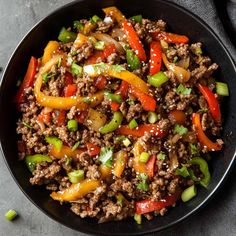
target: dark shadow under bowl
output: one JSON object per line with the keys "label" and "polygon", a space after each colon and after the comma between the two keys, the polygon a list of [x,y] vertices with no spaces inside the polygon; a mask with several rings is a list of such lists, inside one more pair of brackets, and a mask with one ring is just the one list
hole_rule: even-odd
{"label": "dark shadow under bowl", "polygon": [[[235,112],[236,114],[236,84],[234,80],[236,77],[235,67],[228,52],[219,39],[207,25],[203,23],[200,19],[184,9],[174,4],[165,1],[121,0],[82,0],[67,5],[54,12],[44,19],[33,28],[21,42],[11,58],[5,71],[0,90],[0,114],[1,146],[9,169],[20,188],[33,203],[46,214],[55,220],[67,226],[79,231],[92,234],[119,235],[139,235],[145,233],[156,232],[168,227],[184,219],[204,205],[220,186],[232,166],[235,156],[235,147],[236,139],[235,135],[236,125]],[[56,39],[59,31],[62,26],[68,26],[72,24],[73,20],[84,18],[88,18],[95,14],[102,14],[101,7],[116,5],[128,17],[134,15],[141,14],[145,17],[153,19],[162,19],[168,22],[169,30],[181,34],[187,34],[190,38],[191,42],[196,42],[201,41],[204,45],[204,51],[221,67],[215,76],[221,80],[228,83],[230,90],[230,96],[225,101],[223,106],[223,112],[225,120],[224,125],[223,138],[225,142],[225,147],[223,151],[213,154],[213,158],[210,164],[212,176],[212,179],[208,189],[199,188],[198,196],[189,202],[178,204],[175,208],[171,208],[166,216],[162,217],[157,217],[151,221],[144,221],[142,225],[137,225],[132,218],[126,221],[97,224],[97,220],[87,219],[82,219],[70,211],[68,205],[61,206],[58,202],[54,201],[49,197],[49,193],[42,187],[34,187],[29,184],[30,175],[25,166],[24,163],[17,161],[17,151],[15,125],[17,115],[15,107],[13,103],[13,97],[16,92],[16,82],[19,77],[24,75],[31,55],[38,57],[42,55],[45,46],[49,40]]]}

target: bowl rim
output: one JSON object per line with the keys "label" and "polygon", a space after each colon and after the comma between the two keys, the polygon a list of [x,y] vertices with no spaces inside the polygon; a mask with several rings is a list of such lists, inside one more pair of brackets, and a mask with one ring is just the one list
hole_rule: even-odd
{"label": "bowl rim", "polygon": [[[167,229],[185,220],[191,216],[197,213],[201,209],[207,205],[222,187],[226,181],[230,174],[233,168],[236,164],[236,149],[225,172],[218,183],[201,203],[185,215],[170,223],[162,226],[157,229],[146,230],[145,232],[131,233],[113,233],[113,235],[144,235],[148,234],[162,231]],[[75,0],[61,6],[50,12],[44,17],[35,23],[26,33],[19,42],[11,54],[8,60],[4,69],[0,83],[0,93],[1,91],[3,82],[5,79],[5,75],[8,69],[9,65],[13,59],[15,55],[23,43],[36,28],[44,21],[48,18],[57,13],[64,10],[64,9],[79,3],[86,0]],[[191,17],[196,21],[205,27],[219,43],[223,49],[226,55],[232,64],[236,75],[236,66],[234,61],[230,53],[222,41],[222,40],[210,26],[201,18],[194,13],[182,6],[174,2],[167,0],[154,0],[160,2],[173,7],[183,12]],[[63,222],[59,219],[52,215],[46,210],[37,205],[32,198],[28,195],[24,189],[17,180],[13,173],[3,150],[1,140],[0,141],[0,150],[2,154],[5,164],[11,175],[14,181],[29,201],[41,211],[55,222],[63,225],[69,228],[78,232],[86,233],[91,235],[95,235],[95,231],[86,230],[78,230],[76,227],[70,226]],[[100,233],[100,235],[110,235],[108,234]]]}

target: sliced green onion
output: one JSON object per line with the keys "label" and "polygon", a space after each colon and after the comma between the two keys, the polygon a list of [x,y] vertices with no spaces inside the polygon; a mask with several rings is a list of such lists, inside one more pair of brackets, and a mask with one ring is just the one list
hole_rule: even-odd
{"label": "sliced green onion", "polygon": [[59,58],[58,62],[57,67],[60,68],[62,63],[62,58]]}
{"label": "sliced green onion", "polygon": [[62,140],[61,140],[58,138],[54,136],[49,136],[45,137],[46,142],[53,145],[57,150],[59,152],[61,149],[63,144]]}
{"label": "sliced green onion", "polygon": [[141,182],[137,184],[137,189],[144,191],[148,191],[149,189],[149,185],[144,181]]}
{"label": "sliced green onion", "polygon": [[175,125],[174,130],[175,135],[177,132],[179,135],[183,135],[187,133],[188,131],[189,130],[185,127],[181,125],[177,125],[179,124]]}
{"label": "sliced green onion", "polygon": [[129,123],[128,125],[130,129],[133,129],[137,127],[138,125],[138,124],[135,119],[132,119]]}
{"label": "sliced green onion", "polygon": [[95,49],[100,50],[104,50],[105,45],[104,41],[97,41],[94,45]]}
{"label": "sliced green onion", "polygon": [[129,49],[127,50],[126,51],[126,58],[128,66],[131,70],[135,70],[140,68],[141,64],[139,58],[134,54],[133,50]]}
{"label": "sliced green onion", "polygon": [[84,29],[84,25],[79,21],[74,21],[73,24],[73,28],[76,29],[83,30]]}
{"label": "sliced green onion", "polygon": [[78,130],[78,124],[77,120],[73,119],[75,120],[69,120],[67,124],[67,129],[68,127],[69,131],[73,131],[74,132]]}
{"label": "sliced green onion", "polygon": [[84,97],[83,100],[83,102],[87,104],[91,104],[91,101],[88,97]]}
{"label": "sliced green onion", "polygon": [[157,155],[157,159],[160,160],[165,160],[166,158],[166,154],[165,154],[162,152],[161,152]]}
{"label": "sliced green onion", "polygon": [[134,219],[135,220],[137,224],[141,224],[142,222],[142,215],[140,214],[136,214],[135,212]]}
{"label": "sliced green onion", "polygon": [[101,149],[99,159],[98,157],[99,161],[100,161],[108,167],[111,167],[112,166],[113,156],[113,148],[106,147],[102,147]]}
{"label": "sliced green onion", "polygon": [[173,63],[176,63],[178,60],[178,56],[175,56],[173,59]]}
{"label": "sliced green onion", "polygon": [[78,76],[82,74],[82,67],[73,62],[71,66],[72,73],[73,75],[77,75]]}
{"label": "sliced green onion", "polygon": [[72,158],[71,157],[67,157],[66,160],[65,165],[68,166],[71,164],[72,160]]}
{"label": "sliced green onion", "polygon": [[186,166],[182,166],[181,168],[177,168],[175,172],[175,175],[179,175],[185,178],[189,176],[190,175]]}
{"label": "sliced green onion", "polygon": [[71,183],[75,184],[84,179],[84,171],[82,170],[77,170],[73,171],[69,173],[68,174],[69,179]]}
{"label": "sliced green onion", "polygon": [[117,142],[121,142],[125,140],[127,138],[123,135],[118,135],[120,136],[115,137],[114,141]]}
{"label": "sliced green onion", "polygon": [[158,115],[154,112],[150,111],[149,113],[148,111],[148,119],[149,123],[153,124],[157,122],[158,120]]}
{"label": "sliced green onion", "polygon": [[122,99],[121,95],[117,94],[115,94],[111,93],[107,91],[103,93],[105,94],[104,95],[111,101],[113,101],[119,103],[119,104],[122,103]]}
{"label": "sliced green onion", "polygon": [[185,202],[186,202],[190,200],[197,195],[197,190],[195,185],[193,185],[189,187],[182,192],[181,197],[182,201]]}
{"label": "sliced green onion", "polygon": [[73,146],[71,150],[74,151],[79,147],[80,143],[80,141],[77,141]]}
{"label": "sliced green onion", "polygon": [[163,84],[169,80],[169,78],[164,74],[165,73],[161,71],[156,74],[152,76],[148,76],[148,83],[153,86],[155,87],[159,87]]}
{"label": "sliced green onion", "polygon": [[63,27],[60,32],[58,38],[59,41],[66,43],[75,41],[75,40],[77,36],[77,34],[73,32],[69,31],[64,27]]}
{"label": "sliced green onion", "polygon": [[145,163],[149,160],[150,156],[150,154],[146,152],[142,152],[139,157],[139,161],[143,163]]}
{"label": "sliced green onion", "polygon": [[197,154],[199,152],[197,146],[195,144],[191,144],[190,142],[190,150],[192,155]]}
{"label": "sliced green onion", "polygon": [[192,90],[191,88],[186,88],[184,84],[181,84],[177,87],[176,92],[176,93],[186,95],[190,95]]}
{"label": "sliced green onion", "polygon": [[43,83],[47,83],[49,79],[53,77],[54,75],[55,77],[55,73],[51,73],[53,72],[49,73],[43,73],[42,75],[43,81]]}
{"label": "sliced green onion", "polygon": [[123,141],[123,143],[127,148],[131,143],[131,141],[127,138],[126,137]]}
{"label": "sliced green onion", "polygon": [[218,95],[225,96],[229,96],[229,92],[228,85],[226,83],[220,82],[216,82],[216,92]]}
{"label": "sliced green onion", "polygon": [[18,214],[17,213],[15,210],[11,209],[12,210],[8,210],[5,214],[5,218],[9,221],[11,221],[15,219]]}
{"label": "sliced green onion", "polygon": [[132,16],[130,19],[136,22],[141,24],[142,22],[142,15],[134,15],[136,16]]}
{"label": "sliced green onion", "polygon": [[100,21],[102,21],[102,19],[96,15],[94,15],[91,19],[92,24],[93,23],[96,23]]}

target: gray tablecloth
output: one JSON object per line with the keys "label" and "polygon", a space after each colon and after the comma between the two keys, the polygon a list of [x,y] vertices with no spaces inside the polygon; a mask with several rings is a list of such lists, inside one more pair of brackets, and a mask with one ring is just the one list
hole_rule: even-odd
{"label": "gray tablecloth", "polygon": [[[55,235],[59,236],[66,235],[83,235],[65,227],[57,223],[50,219],[41,212],[31,203],[26,198],[14,182],[9,173],[0,154],[0,235],[3,236],[34,236],[39,235],[50,236]],[[4,68],[11,54],[19,41],[32,26],[38,21],[55,9],[71,1],[69,0],[50,0],[46,1],[42,0],[0,0],[0,27],[1,31],[0,38],[0,66]],[[223,188],[207,206],[197,214],[191,217],[182,223],[162,233],[165,235],[219,235],[230,236],[236,235],[236,182],[233,178],[234,174],[232,173]],[[228,38],[216,13],[214,5],[212,1],[200,0],[196,1],[192,0],[171,0],[193,12],[207,22],[220,37],[231,53],[234,59],[236,58],[236,53]],[[8,222],[4,219],[4,213],[11,208],[15,209],[19,212],[20,216],[14,223]],[[234,8],[232,12],[236,12]],[[235,167],[233,171],[236,171]]]}

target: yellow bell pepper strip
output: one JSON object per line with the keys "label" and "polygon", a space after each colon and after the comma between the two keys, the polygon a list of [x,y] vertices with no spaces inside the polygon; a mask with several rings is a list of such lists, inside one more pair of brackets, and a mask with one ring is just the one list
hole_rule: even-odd
{"label": "yellow bell pepper strip", "polygon": [[91,77],[97,77],[101,75],[108,75],[112,77],[118,78],[127,82],[132,85],[133,85],[133,87],[137,88],[144,93],[147,94],[149,93],[149,89],[147,84],[140,78],[133,73],[130,72],[124,69],[122,66],[118,65],[111,65],[104,63],[99,63],[97,64],[87,65],[83,68],[85,73],[86,73]]}
{"label": "yellow bell pepper strip", "polygon": [[74,152],[70,147],[63,145],[62,146],[60,150],[59,150],[54,146],[53,145],[49,152],[49,155],[54,157],[58,159],[60,159],[64,157],[69,157],[76,158],[77,155],[87,150],[83,148],[82,148],[74,150]]}
{"label": "yellow bell pepper strip", "polygon": [[56,54],[56,50],[57,51],[59,47],[59,43],[56,41],[49,41],[47,45],[44,50],[44,53],[42,59],[42,65],[46,64],[52,57],[55,52]]}
{"label": "yellow bell pepper strip", "polygon": [[114,154],[115,158],[114,168],[113,169],[113,173],[116,177],[120,178],[125,168],[126,164],[128,160],[128,157],[126,152],[122,150],[120,150],[120,151]]}
{"label": "yellow bell pepper strip", "polygon": [[78,33],[78,34],[75,41],[74,42],[72,47],[72,51],[76,50],[81,47],[81,46],[85,44],[89,41],[88,37],[80,33]]}
{"label": "yellow bell pepper strip", "polygon": [[112,168],[107,166],[108,165],[102,164],[99,166],[99,170],[101,173],[101,178],[104,179],[105,179],[110,176],[112,172]]}
{"label": "yellow bell pepper strip", "polygon": [[101,181],[97,180],[86,179],[82,181],[75,184],[73,184],[68,188],[62,191],[54,192],[50,195],[54,200],[57,200],[62,202],[65,201],[67,202],[79,200],[77,199],[82,198],[87,194],[93,191],[102,184],[99,182]]}
{"label": "yellow bell pepper strip", "polygon": [[183,68],[179,66],[177,66],[173,63],[170,63],[167,59],[166,55],[163,52],[162,54],[162,58],[165,65],[168,70],[173,72],[179,82],[182,83],[187,82],[190,78],[190,71],[186,70]]}
{"label": "yellow bell pepper strip", "polygon": [[193,113],[192,116],[192,122],[195,128],[196,133],[199,141],[203,147],[207,148],[207,150],[212,151],[218,151],[222,149],[222,147],[219,143],[215,142],[215,143],[210,140],[205,134],[203,130],[201,125],[200,114],[198,113]]}
{"label": "yellow bell pepper strip", "polygon": [[42,84],[43,80],[42,75],[43,74],[49,71],[53,65],[57,64],[63,57],[62,55],[58,55],[54,57],[43,66],[40,70],[38,74],[38,76],[35,82],[34,91],[35,96],[38,103],[42,106],[49,107],[49,108],[58,109],[68,110],[72,107],[76,105],[79,110],[84,110],[88,108],[88,106],[94,107],[95,106],[102,102],[104,96],[102,90],[97,93],[93,95],[87,97],[90,101],[90,102],[89,106],[85,101],[84,103],[84,97],[58,97],[48,96],[44,94],[40,91],[41,89]]}
{"label": "yellow bell pepper strip", "polygon": [[126,19],[124,15],[122,14],[120,10],[113,6],[111,7],[104,8],[101,10],[103,10],[106,15],[106,16],[110,16],[115,18],[115,19],[118,23],[119,25],[123,25],[122,24]]}

